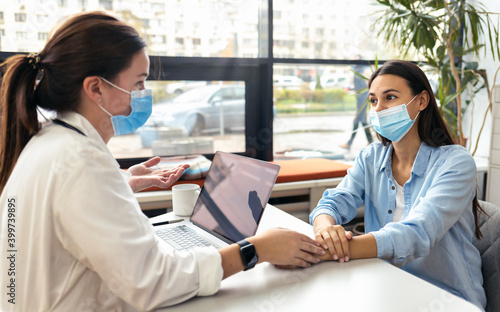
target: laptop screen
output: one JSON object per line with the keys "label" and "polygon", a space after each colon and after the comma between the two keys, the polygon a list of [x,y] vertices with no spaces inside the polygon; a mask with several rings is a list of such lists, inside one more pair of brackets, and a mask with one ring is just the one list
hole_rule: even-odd
{"label": "laptop screen", "polygon": [[243,156],[221,152],[216,152],[193,212],[191,221],[233,242],[239,241],[256,233],[257,227],[271,193],[279,171],[279,165]]}

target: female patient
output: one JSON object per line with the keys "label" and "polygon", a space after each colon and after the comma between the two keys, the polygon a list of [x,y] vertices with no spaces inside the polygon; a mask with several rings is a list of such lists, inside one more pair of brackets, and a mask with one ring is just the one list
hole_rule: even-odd
{"label": "female patient", "polygon": [[[348,174],[337,188],[327,190],[309,218],[314,226],[317,241],[330,251],[325,257],[342,262],[354,258],[376,257],[387,260],[407,271],[484,308],[487,303],[482,285],[481,257],[472,243],[481,236],[476,217],[481,210],[476,199],[476,169],[474,160],[463,147],[454,144],[438,111],[435,98],[425,74],[413,63],[401,61],[390,61],[374,72],[369,81],[369,100],[371,104],[371,121],[382,142],[375,143],[362,150]],[[352,238],[340,225],[349,222],[356,214],[356,209],[364,204],[365,229],[367,234]]]}
{"label": "female patient", "polygon": [[[1,281],[2,291],[14,289],[7,299],[2,293],[1,311],[108,311],[151,310],[157,307],[175,304],[194,296],[212,295],[218,290],[222,279],[245,268],[238,243],[218,250],[211,248],[200,248],[187,253],[160,250],[151,225],[141,211],[126,178],[121,175],[118,165],[105,145],[112,136],[134,131],[146,121],[152,109],[152,95],[144,85],[150,68],[144,42],[134,29],[110,16],[99,13],[88,13],[72,17],[56,31],[39,55],[15,55],[5,62],[0,101],[2,117],[1,123],[0,176]],[[317,262],[324,251],[314,240],[290,230],[274,229],[247,239],[255,247],[259,262],[266,261],[276,264],[293,264],[305,267]],[[41,128],[37,119],[37,106],[59,112],[53,123]]]}

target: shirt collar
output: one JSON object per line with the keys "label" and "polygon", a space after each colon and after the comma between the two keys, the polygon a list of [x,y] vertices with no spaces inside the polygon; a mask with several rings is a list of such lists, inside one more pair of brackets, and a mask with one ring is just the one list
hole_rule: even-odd
{"label": "shirt collar", "polygon": [[56,118],[76,128],[82,132],[88,137],[95,141],[100,142],[105,145],[103,140],[97,131],[89,121],[83,116],[76,112],[66,112],[62,113],[58,113]]}
{"label": "shirt collar", "polygon": [[381,167],[380,166],[380,171],[384,171],[387,167],[388,171],[388,172],[392,172],[392,156],[393,148],[392,144],[389,144],[386,148],[385,156],[384,156]]}
{"label": "shirt collar", "polygon": [[432,151],[433,148],[431,146],[424,142],[422,142],[418,152],[413,166],[412,173],[418,176],[423,176],[425,172],[427,165],[429,162],[430,155]]}
{"label": "shirt collar", "polygon": [[[58,113],[57,118],[58,119],[76,128],[85,134],[85,136],[95,142],[99,149],[103,151],[107,154],[111,161],[115,163],[116,167],[120,167],[118,163],[107,147],[107,146],[102,138],[92,124],[82,115],[76,112],[66,112],[62,113]],[[81,136],[81,133],[76,135]]]}

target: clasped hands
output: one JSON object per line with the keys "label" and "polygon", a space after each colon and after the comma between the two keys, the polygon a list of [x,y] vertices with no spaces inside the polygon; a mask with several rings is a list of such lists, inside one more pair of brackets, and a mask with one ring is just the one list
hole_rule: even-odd
{"label": "clasped hands", "polygon": [[160,157],[154,157],[144,162],[130,167],[128,171],[131,175],[129,183],[134,193],[151,187],[168,188],[178,180],[186,169],[190,167],[188,164],[182,164],[176,167],[169,169],[150,169],[160,162]]}
{"label": "clasped hands", "polygon": [[340,225],[328,224],[322,225],[315,226],[315,238],[318,243],[327,251],[324,256],[320,257],[320,260],[337,260],[341,263],[349,261],[350,257],[349,242],[352,239],[353,235],[351,231],[347,231]]}
{"label": "clasped hands", "polygon": [[[315,240],[312,241],[325,251],[325,252],[314,254],[320,261],[330,261],[332,260],[341,262],[341,263],[349,261],[350,257],[349,241],[354,237],[351,231],[347,231],[340,225],[336,225],[334,219],[328,215],[320,215],[315,219],[314,224]],[[275,267],[288,269],[295,268],[298,266],[282,265],[277,265]]]}

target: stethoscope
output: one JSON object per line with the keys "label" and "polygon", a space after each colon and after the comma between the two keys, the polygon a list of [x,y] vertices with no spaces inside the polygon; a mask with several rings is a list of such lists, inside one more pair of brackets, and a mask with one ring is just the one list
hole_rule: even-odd
{"label": "stethoscope", "polygon": [[62,126],[75,131],[80,134],[85,136],[85,135],[82,131],[71,125],[63,121],[58,119],[54,119],[52,122],[54,123]]}

